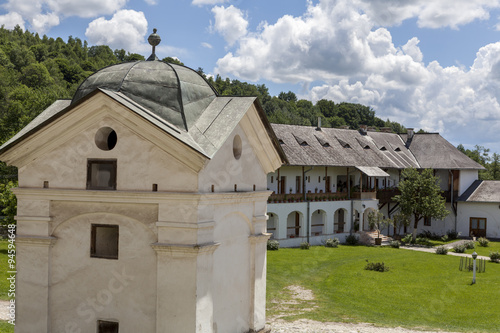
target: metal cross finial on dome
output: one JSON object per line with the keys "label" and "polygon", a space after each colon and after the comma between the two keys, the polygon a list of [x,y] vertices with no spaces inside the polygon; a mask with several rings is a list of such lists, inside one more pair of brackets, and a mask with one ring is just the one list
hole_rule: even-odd
{"label": "metal cross finial on dome", "polygon": [[156,33],[157,31],[156,27],[155,29],[154,27],[153,32],[148,38],[148,41],[149,43],[152,47],[152,53],[147,60],[148,61],[159,60],[156,55],[155,52],[155,48],[161,41],[161,40],[160,36]]}

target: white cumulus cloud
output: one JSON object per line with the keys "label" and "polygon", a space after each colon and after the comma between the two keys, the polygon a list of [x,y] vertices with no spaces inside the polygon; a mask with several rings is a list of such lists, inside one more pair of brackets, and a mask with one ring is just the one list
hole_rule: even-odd
{"label": "white cumulus cloud", "polygon": [[[87,0],[83,1],[79,0],[8,0],[2,6],[9,14],[3,15],[5,21],[14,19],[18,20],[17,15],[21,16],[22,20],[30,25],[29,29],[40,33],[44,33],[52,27],[58,25],[62,19],[74,16],[78,17],[89,18],[98,16],[111,14],[119,10],[125,6],[128,0]],[[155,0],[145,0],[149,2]]]}
{"label": "white cumulus cloud", "polygon": [[86,30],[85,34],[91,44],[104,44],[109,46],[113,49],[117,48],[139,53],[149,49],[151,47],[144,42],[147,33],[148,23],[143,12],[131,10],[120,10],[108,21],[103,16],[91,22]]}
{"label": "white cumulus cloud", "polygon": [[487,45],[479,49],[472,68],[443,67],[436,60],[425,65],[418,37],[411,38],[402,46],[395,46],[391,34],[386,27],[399,24],[405,19],[416,18],[419,26],[431,28],[447,27],[454,29],[473,21],[487,19],[492,8],[499,8],[499,0],[446,0],[440,1],[410,0],[402,2],[398,0],[320,0],[308,3],[307,10],[300,16],[285,15],[274,22],[263,22],[255,32],[251,31],[239,38],[237,47],[218,60],[214,73],[246,80],[257,81],[263,79],[279,83],[302,83],[305,87],[314,86],[300,96],[314,101],[324,98],[340,102],[345,101],[373,106],[380,118],[401,122],[405,126],[440,132],[453,143],[476,142],[500,152],[500,145],[496,128],[500,127],[500,42]]}
{"label": "white cumulus cloud", "polygon": [[20,25],[21,29],[25,30],[24,20],[22,16],[18,13],[16,12],[12,12],[4,15],[0,15],[0,25],[5,25],[3,26],[7,29],[13,29],[16,25]]}
{"label": "white cumulus cloud", "polygon": [[244,16],[244,14],[241,10],[231,5],[230,6],[226,8],[222,6],[216,6],[212,8],[212,12],[214,15],[215,21],[213,25],[213,30],[221,34],[230,46],[234,44],[238,40],[247,34],[248,21]]}
{"label": "white cumulus cloud", "polygon": [[222,3],[227,2],[229,1],[227,0],[193,0],[192,3],[194,5],[202,6],[203,5],[213,5]]}

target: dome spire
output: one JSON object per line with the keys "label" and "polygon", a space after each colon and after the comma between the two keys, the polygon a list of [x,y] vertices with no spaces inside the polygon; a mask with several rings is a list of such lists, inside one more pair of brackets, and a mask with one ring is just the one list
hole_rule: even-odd
{"label": "dome spire", "polygon": [[152,47],[152,53],[147,60],[148,61],[150,61],[159,60],[155,53],[155,49],[157,45],[161,42],[161,40],[160,36],[156,33],[157,31],[156,27],[155,29],[154,27],[153,32],[148,38],[148,41],[149,43]]}

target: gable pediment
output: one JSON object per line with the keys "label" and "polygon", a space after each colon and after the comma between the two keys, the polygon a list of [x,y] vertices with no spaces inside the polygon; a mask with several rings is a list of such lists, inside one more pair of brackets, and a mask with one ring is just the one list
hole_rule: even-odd
{"label": "gable pediment", "polygon": [[[202,153],[196,150],[196,142],[186,142],[179,138],[183,133],[175,129],[170,133],[145,117],[133,111],[128,107],[102,92],[98,91],[89,98],[75,105],[65,109],[40,125],[14,142],[1,153],[0,159],[10,164],[20,167],[24,166],[56,149],[80,133],[97,131],[96,124],[118,124],[140,138],[147,141],[186,167],[196,172],[202,168],[207,159]],[[87,133],[87,139],[95,145],[95,136]]]}

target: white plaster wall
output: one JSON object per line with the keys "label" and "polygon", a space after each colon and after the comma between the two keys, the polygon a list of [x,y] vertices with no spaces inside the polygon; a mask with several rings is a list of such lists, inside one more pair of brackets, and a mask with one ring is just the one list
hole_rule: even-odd
{"label": "white plaster wall", "polygon": [[214,325],[214,332],[229,332],[240,333],[247,332],[250,324],[250,316],[251,292],[252,288],[251,283],[250,256],[251,258],[249,239],[250,233],[249,218],[240,212],[229,213],[227,216],[216,216],[217,223],[214,232],[214,240],[221,244],[214,253],[213,266],[213,278],[214,284],[213,293],[214,315],[213,319]]}
{"label": "white plaster wall", "polygon": [[458,195],[460,195],[464,193],[470,186],[474,181],[478,179],[478,170],[460,170],[460,174],[459,191]]}
{"label": "white plaster wall", "polygon": [[[129,190],[152,191],[152,184],[158,184],[158,191],[174,191],[185,192],[196,191],[198,186],[196,174],[171,156],[148,141],[139,136],[113,118],[109,117],[105,117],[80,133],[76,133],[62,145],[25,166],[19,169],[19,177],[20,187],[43,187],[44,181],[49,181],[49,188],[72,189],[86,189],[87,175],[87,159],[91,158],[100,159],[117,159],[117,190]],[[114,128],[118,138],[115,148],[109,151],[104,151],[98,148],[95,143],[95,134],[102,126]]]}
{"label": "white plaster wall", "polygon": [[[119,320],[121,332],[155,332],[156,325],[156,252],[150,247],[157,237],[143,224],[126,216],[107,213],[96,213],[77,216],[59,225],[53,234],[57,240],[51,251],[49,315],[52,332],[67,332],[70,327],[72,331],[95,332],[96,320]],[[119,225],[119,260],[114,260],[90,257],[91,223],[101,223]],[[174,301],[182,303],[182,298]]]}
{"label": "white plaster wall", "polygon": [[449,179],[449,170],[436,170],[436,174],[435,172],[436,178],[437,176],[440,181],[439,180],[440,189],[443,191],[447,191],[449,187],[449,183],[448,185]]}
{"label": "white plaster wall", "polygon": [[[315,167],[306,174],[305,188],[312,193],[320,193],[321,190],[325,194],[325,175],[330,176],[330,192],[338,192],[337,185],[338,185],[337,176],[347,176],[347,168],[343,167],[328,167],[326,171],[324,167]],[[296,193],[296,177],[301,176],[301,187],[303,174],[302,171],[302,167],[298,166],[284,166],[279,169],[279,177],[286,176],[286,194],[290,193],[290,188],[292,189],[292,193]],[[278,194],[278,182],[277,184],[278,171],[267,174],[267,188],[272,191]],[[359,172],[351,168],[350,172],[350,176],[353,176],[353,186],[359,183]],[[306,166],[305,171],[309,170],[311,168]],[[271,183],[271,175],[273,178],[273,183]]]}
{"label": "white plaster wall", "polygon": [[[446,235],[449,230],[455,230],[455,216],[452,210],[450,203],[446,203],[445,205],[449,213],[443,220],[431,219],[431,226],[424,226],[424,219],[420,219],[417,230],[419,233],[425,230],[440,235]],[[412,232],[414,224],[414,220],[413,217],[408,229],[408,233]]]}
{"label": "white plaster wall", "polygon": [[469,236],[470,222],[470,218],[473,217],[486,218],[487,220],[486,228],[487,238],[500,238],[500,209],[499,207],[500,203],[477,203],[459,202],[458,207],[458,225],[457,229],[461,234],[463,236]]}
{"label": "white plaster wall", "polygon": [[[266,174],[263,169],[244,132],[239,125],[238,125],[215,155],[200,172],[198,181],[200,192],[205,193],[211,192],[211,186],[214,185],[214,192],[233,192],[235,184],[237,185],[237,191],[253,191],[254,184],[257,191],[267,190],[267,181]],[[233,140],[236,135],[240,136],[242,143],[242,153],[239,159],[236,159],[233,153]]]}
{"label": "white plaster wall", "polygon": [[[309,240],[312,245],[322,245],[325,240],[329,238],[337,237],[341,242],[345,242],[345,237],[349,234],[350,228],[350,223],[351,201],[346,200],[343,201],[310,202],[310,213],[311,218],[309,223],[314,224],[318,217],[325,221],[325,225],[323,229],[325,233],[319,236],[313,236],[311,227]],[[294,203],[277,203],[268,204],[268,213],[272,213],[278,217],[274,217],[278,222],[277,230],[274,238],[279,241],[281,247],[299,247],[301,242],[307,241],[307,202]],[[287,223],[289,215],[295,211],[301,212],[303,222],[301,226],[300,237],[292,238],[287,238]],[[339,209],[346,209],[345,220],[344,233],[334,233],[334,214]],[[324,214],[319,217],[313,216],[317,214],[318,209]]]}

